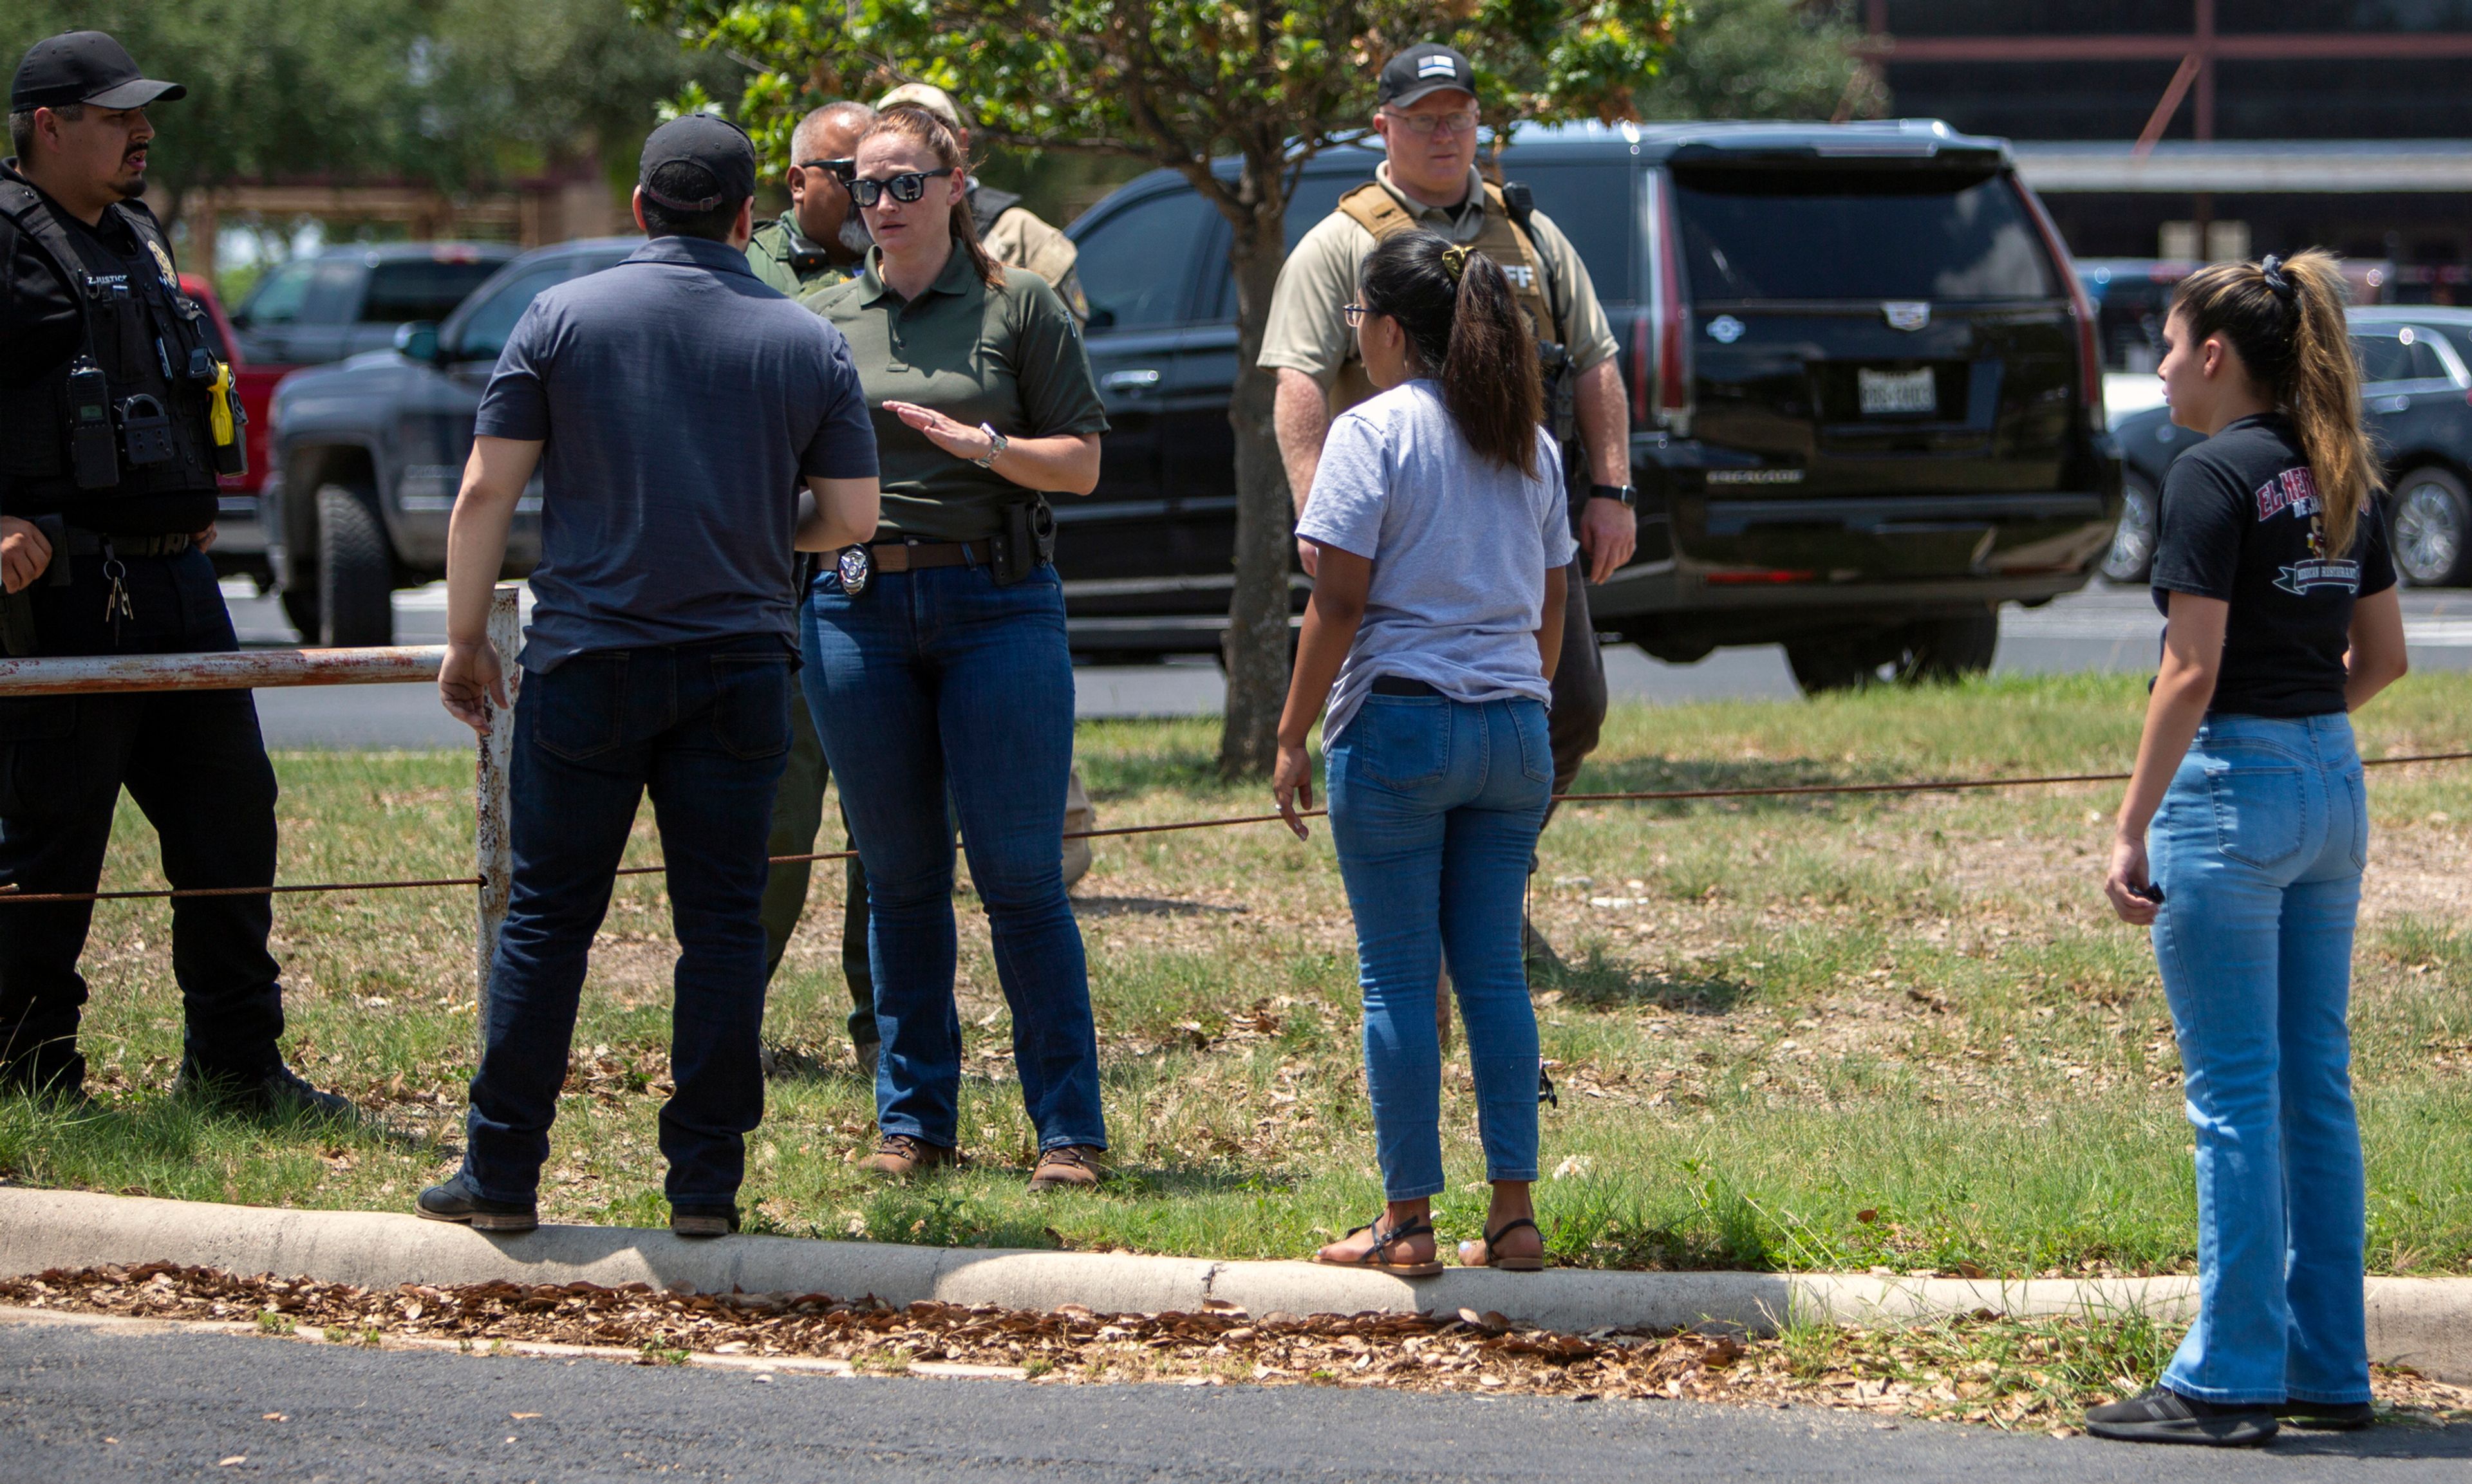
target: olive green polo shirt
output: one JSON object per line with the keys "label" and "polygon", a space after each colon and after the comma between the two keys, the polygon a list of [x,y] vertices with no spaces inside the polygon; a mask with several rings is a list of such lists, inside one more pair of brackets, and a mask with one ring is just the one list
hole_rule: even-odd
{"label": "olive green polo shirt", "polygon": [[746,250],[751,270],[760,281],[792,297],[846,280],[853,275],[849,269],[825,261],[801,272],[796,265],[802,255],[813,265],[823,255],[820,247],[799,232],[794,220],[788,216],[757,224]]}
{"label": "olive green polo shirt", "polygon": [[1105,433],[1108,427],[1078,325],[1051,287],[1032,271],[1009,271],[1001,287],[989,288],[979,277],[968,254],[957,247],[941,275],[915,300],[905,300],[877,276],[878,249],[871,249],[858,277],[810,294],[800,301],[836,327],[846,341],[867,398],[876,434],[882,507],[879,540],[981,541],[1001,530],[1004,507],[1029,499],[1032,492],[994,472],[946,452],[884,409],[886,401],[905,401],[935,409],[965,426],[990,425],[1010,438]]}

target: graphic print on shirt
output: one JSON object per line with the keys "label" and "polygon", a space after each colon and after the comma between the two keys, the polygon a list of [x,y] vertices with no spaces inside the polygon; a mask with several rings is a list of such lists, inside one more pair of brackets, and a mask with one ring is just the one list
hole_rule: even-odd
{"label": "graphic print on shirt", "polygon": [[2282,566],[2273,585],[2297,597],[2323,587],[2357,593],[2361,568],[2357,561],[2329,558],[2326,547],[2322,501],[2315,484],[2313,471],[2305,465],[2287,469],[2255,490],[2259,522],[2263,523],[2284,513],[2311,522],[2307,539],[2309,561]]}

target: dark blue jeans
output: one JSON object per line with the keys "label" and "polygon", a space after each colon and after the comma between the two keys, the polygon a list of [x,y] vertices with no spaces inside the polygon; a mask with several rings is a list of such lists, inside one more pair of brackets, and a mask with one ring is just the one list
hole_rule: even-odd
{"label": "dark blue jeans", "polygon": [[758,1042],[768,977],[760,906],[768,874],[765,846],[774,793],[788,750],[791,655],[778,637],[751,636],[701,644],[582,653],[545,673],[526,673],[517,700],[511,775],[512,901],[491,964],[483,1057],[470,1090],[465,1166],[483,1195],[500,1201],[532,1201],[568,1058],[589,946],[606,911],[616,868],[644,793],[654,801],[677,943],[671,1065],[674,1091],[659,1114],[659,1142],[669,1166],[666,1190],[674,1208],[731,1206],[744,1175],[744,1135],[759,1123],[764,1103]]}
{"label": "dark blue jeans", "polygon": [[[163,870],[174,887],[261,885],[273,882],[276,862],[275,784],[249,691],[39,696],[0,702],[0,881],[27,892],[91,892],[98,884],[120,791],[125,787],[159,836]],[[184,1062],[207,1074],[254,1078],[280,1064],[277,1042],[284,1025],[276,963],[268,951],[270,897],[183,898],[173,905],[171,959],[185,1012]],[[103,619],[107,589],[101,556],[71,557],[71,585],[30,589],[41,651],[53,655],[227,651],[238,646],[207,555],[193,549],[177,556],[123,558],[131,614],[116,627]],[[77,969],[93,915],[90,904],[0,906],[0,1085],[77,1087],[85,1070],[75,1040],[88,989]]]}
{"label": "dark blue jeans", "polygon": [[989,919],[998,977],[1010,1008],[1016,1070],[1041,1148],[1105,1144],[1084,949],[1062,882],[1060,836],[1073,737],[1074,688],[1059,580],[1045,565],[1018,583],[999,586],[984,567],[952,567],[881,576],[855,600],[829,570],[811,589],[803,619],[804,688],[868,879],[870,959],[882,1042],[877,1089],[879,1131],[957,1147],[962,1038],[955,1002],[954,817],[957,813],[973,882]]}

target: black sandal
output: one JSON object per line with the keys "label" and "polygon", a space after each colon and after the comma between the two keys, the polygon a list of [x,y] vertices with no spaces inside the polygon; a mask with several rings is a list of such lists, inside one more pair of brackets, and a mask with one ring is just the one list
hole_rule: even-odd
{"label": "black sandal", "polygon": [[1386,1232],[1382,1231],[1379,1216],[1374,1221],[1350,1230],[1347,1237],[1371,1230],[1376,1238],[1361,1258],[1350,1260],[1335,1260],[1316,1254],[1314,1261],[1328,1265],[1369,1270],[1401,1277],[1426,1277],[1439,1275],[1444,1270],[1438,1252],[1436,1259],[1421,1262],[1399,1263],[1383,1260],[1382,1256],[1392,1245],[1414,1237],[1434,1235],[1434,1229],[1428,1219],[1417,1219]]}
{"label": "black sandal", "polygon": [[1482,1265],[1503,1271],[1519,1272],[1534,1272],[1542,1270],[1548,1263],[1543,1257],[1502,1257],[1495,1250],[1500,1238],[1522,1227],[1538,1231],[1541,1242],[1541,1231],[1531,1217],[1512,1218],[1497,1230],[1486,1234],[1484,1240],[1487,1260]]}

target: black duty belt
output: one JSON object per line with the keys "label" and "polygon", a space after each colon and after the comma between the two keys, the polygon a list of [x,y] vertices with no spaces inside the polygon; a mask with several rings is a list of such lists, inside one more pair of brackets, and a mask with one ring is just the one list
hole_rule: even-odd
{"label": "black duty belt", "polygon": [[1408,677],[1385,674],[1375,677],[1370,688],[1370,694],[1398,696],[1440,697],[1443,694],[1427,682]]}
{"label": "black duty belt", "polygon": [[992,542],[985,540],[954,543],[886,543],[870,545],[868,549],[875,573],[894,573],[931,568],[989,564],[993,558]]}
{"label": "black duty belt", "polygon": [[72,556],[103,555],[107,543],[112,554],[121,558],[175,556],[186,552],[192,544],[191,536],[181,533],[136,535],[101,533],[71,526],[64,530],[66,551]]}

